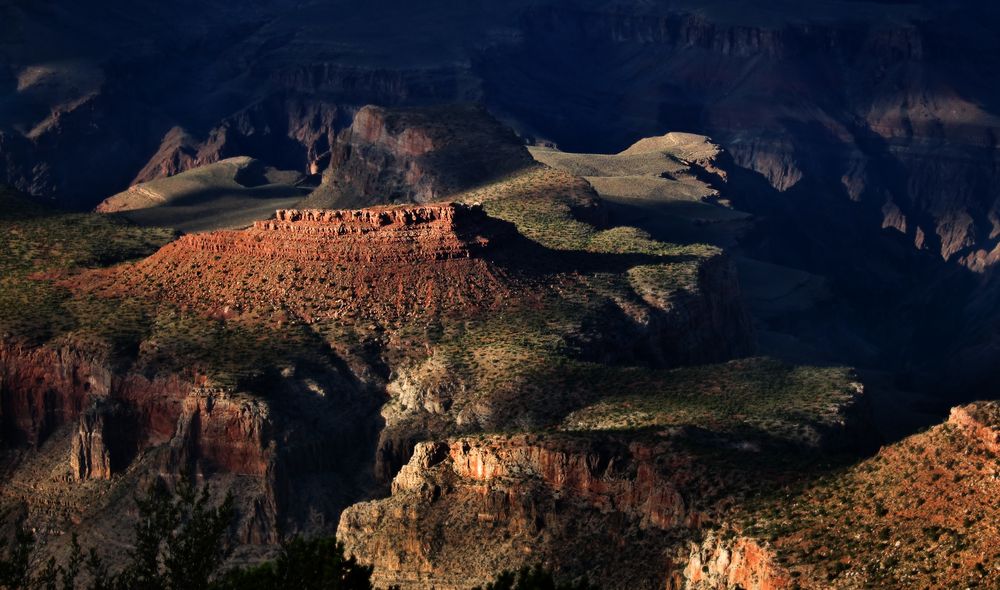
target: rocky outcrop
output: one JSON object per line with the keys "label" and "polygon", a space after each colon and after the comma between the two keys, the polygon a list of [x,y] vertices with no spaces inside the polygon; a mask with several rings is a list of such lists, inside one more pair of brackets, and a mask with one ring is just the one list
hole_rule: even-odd
{"label": "rocky outcrop", "polygon": [[[344,379],[335,371],[320,375],[289,370],[286,375],[255,394],[207,385],[204,376],[175,373],[151,378],[106,366],[98,357],[88,358],[69,345],[57,350],[8,344],[0,345],[3,433],[3,447],[9,449],[30,445],[49,467],[56,466],[71,476],[51,482],[12,467],[13,479],[33,481],[43,493],[24,499],[32,513],[47,515],[67,511],[127,508],[115,503],[129,496],[101,495],[88,500],[92,505],[78,506],[79,482],[107,482],[97,489],[159,477],[171,482],[190,476],[212,484],[214,490],[234,493],[238,514],[235,541],[245,546],[277,544],[286,534],[326,531],[359,486],[370,480],[370,468],[365,467],[374,455],[374,410],[379,398]],[[81,530],[90,530],[91,521],[84,521]],[[5,488],[5,494],[16,494],[17,489]]]}
{"label": "rocky outcrop", "polygon": [[[93,56],[90,37],[65,37],[54,22],[74,23],[90,17],[78,7],[45,21],[29,11],[11,10],[12,28],[38,33],[16,38],[1,70],[12,101],[0,136],[6,181],[37,194],[87,195],[89,205],[134,183],[244,153],[279,167],[320,174],[336,161],[328,177],[338,198],[441,199],[432,168],[401,146],[426,145],[418,132],[379,131],[379,116],[363,110],[355,139],[337,137],[361,105],[421,105],[480,100],[530,135],[552,140],[569,149],[609,153],[639,138],[673,128],[711,133],[742,164],[764,175],[777,189],[829,193],[871,204],[870,213],[893,203],[892,213],[864,223],[903,227],[909,240],[978,271],[996,263],[997,118],[990,109],[995,93],[987,86],[968,86],[968,79],[988,79],[992,60],[966,61],[962,56],[998,54],[988,26],[999,17],[994,10],[975,12],[940,3],[844,1],[827,3],[822,9],[750,10],[736,2],[721,2],[709,9],[627,2],[611,6],[516,2],[455,15],[461,35],[435,27],[441,16],[411,15],[415,22],[399,39],[401,49],[386,55],[378,36],[407,18],[362,5],[304,29],[271,1],[238,12],[213,6],[206,21],[212,43],[186,24],[202,12],[180,17],[160,36],[134,22],[159,22],[152,3],[132,7],[136,18],[109,17],[99,24],[125,63]],[[82,58],[71,66],[41,65],[29,56],[45,52],[49,38],[58,38]],[[198,58],[182,68],[165,57],[164,44],[184,48]],[[383,178],[364,162],[395,171]],[[569,58],[568,47],[588,49]]]}
{"label": "rocky outcrop", "polygon": [[104,416],[97,412],[82,414],[78,429],[73,438],[70,460],[70,464],[73,475],[78,479],[110,479],[112,474],[110,451],[105,443],[106,427]]}
{"label": "rocky outcrop", "polygon": [[346,263],[416,263],[457,258],[468,258],[479,254],[496,239],[511,233],[510,227],[487,217],[481,208],[457,204],[374,208],[358,210],[278,210],[273,220],[258,221],[247,231],[185,236],[166,248],[173,250],[188,250],[262,258],[280,258],[304,262],[335,261]]}
{"label": "rocky outcrop", "polygon": [[[661,553],[673,546],[664,531],[687,531],[700,527],[706,516],[683,491],[696,476],[688,457],[665,443],[655,444],[523,435],[465,438],[417,444],[411,459],[393,481],[391,498],[358,504],[345,511],[337,532],[349,551],[375,566],[375,579],[381,584],[399,584],[406,588],[462,588],[491,579],[490,570],[540,561],[556,563],[566,576],[585,574],[616,587],[653,588],[665,583],[668,566]],[[605,571],[605,562],[597,555],[614,551],[628,542],[630,554],[611,561],[616,569]]]}
{"label": "rocky outcrop", "polygon": [[[131,373],[120,374],[114,371],[97,356],[82,353],[77,347],[69,345],[58,347],[32,347],[4,341],[0,346],[0,392],[2,396],[3,440],[9,445],[37,445],[58,428],[76,421],[93,400],[116,400],[133,407],[142,426],[142,444],[157,444],[171,438],[181,402],[193,382],[193,377],[181,374],[149,379],[142,375]],[[80,428],[82,433],[101,431],[106,414],[99,410],[83,419]]]}
{"label": "rocky outcrop", "polygon": [[1000,403],[993,401],[988,402],[980,402],[952,408],[949,416],[948,423],[956,426],[995,454],[1000,455]]}
{"label": "rocky outcrop", "polygon": [[[495,441],[466,439],[451,442],[449,449],[452,470],[463,480],[479,483],[484,489],[505,481],[513,482],[526,475],[537,477],[542,484],[559,494],[564,494],[604,512],[618,512],[636,519],[640,527],[667,528],[697,525],[700,515],[692,513],[673,483],[659,473],[652,458],[657,454],[655,449],[639,444],[632,444],[627,447],[567,448],[534,443],[528,438],[518,437],[512,439]],[[480,513],[479,518],[500,517],[489,513]]]}
{"label": "rocky outcrop", "polygon": [[337,134],[345,124],[341,120],[347,116],[336,103],[304,97],[278,97],[262,100],[224,118],[201,136],[181,126],[175,126],[164,135],[156,152],[132,180],[132,185],[145,183],[234,157],[249,154],[270,164],[311,175],[320,174],[329,164],[330,152]]}
{"label": "rocky outcrop", "polygon": [[88,409],[80,415],[77,427],[73,434],[70,458],[70,468],[74,477],[79,480],[95,479],[108,480],[114,475],[122,473],[139,450],[140,437],[134,417],[126,406],[120,402],[100,398],[96,398]]}
{"label": "rocky outcrop", "polygon": [[702,543],[692,545],[690,557],[683,573],[683,586],[677,586],[677,590],[769,590],[777,590],[792,588],[793,579],[790,573],[778,563],[773,550],[762,542],[749,538],[736,536],[728,539],[720,538],[719,533],[710,533]]}
{"label": "rocky outcrop", "polygon": [[479,107],[462,106],[410,109],[389,109],[367,106],[358,111],[351,126],[339,135],[333,150],[329,169],[324,174],[323,183],[310,199],[309,203],[324,206],[355,206],[402,202],[430,202],[504,176],[515,170],[530,165],[533,161],[519,138]]}
{"label": "rocky outcrop", "polygon": [[70,349],[32,348],[4,341],[0,346],[0,412],[3,420],[3,439],[9,444],[37,445],[50,433],[60,426],[70,423],[79,416],[86,404],[88,395],[92,392],[96,395],[109,395],[111,387],[111,373],[94,359],[89,359]]}
{"label": "rocky outcrop", "polygon": [[272,432],[273,424],[268,406],[264,400],[245,394],[241,395],[199,386],[184,400],[175,435],[170,443],[171,451],[168,465],[202,475],[216,473],[265,477],[270,470],[275,457],[274,441]]}

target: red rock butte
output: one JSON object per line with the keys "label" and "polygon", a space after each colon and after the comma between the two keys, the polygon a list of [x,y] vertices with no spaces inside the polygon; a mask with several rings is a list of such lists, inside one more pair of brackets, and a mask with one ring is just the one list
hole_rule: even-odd
{"label": "red rock butte", "polygon": [[422,262],[472,257],[492,244],[503,232],[504,224],[488,217],[479,206],[453,203],[415,206],[391,206],[353,210],[293,209],[276,211],[275,218],[256,222],[244,231],[225,231],[186,236],[177,242],[177,247],[215,253],[235,253],[263,258],[280,258],[307,261],[376,262]]}

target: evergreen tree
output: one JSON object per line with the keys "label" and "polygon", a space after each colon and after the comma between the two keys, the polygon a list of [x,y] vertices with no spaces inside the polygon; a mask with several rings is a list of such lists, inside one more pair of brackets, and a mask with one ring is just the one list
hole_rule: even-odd
{"label": "evergreen tree", "polygon": [[487,585],[484,589],[478,587],[474,590],[599,590],[597,586],[590,585],[585,579],[572,583],[557,583],[551,571],[546,570],[540,564],[533,567],[523,567],[518,572],[506,571],[499,574],[495,580]]}

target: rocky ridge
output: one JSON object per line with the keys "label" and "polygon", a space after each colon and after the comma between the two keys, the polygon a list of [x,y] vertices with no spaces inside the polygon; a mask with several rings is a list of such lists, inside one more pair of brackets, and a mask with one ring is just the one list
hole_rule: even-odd
{"label": "rocky ridge", "polygon": [[[842,427],[828,430],[820,441],[779,442],[779,430],[745,429],[752,418],[736,418],[733,424],[713,423],[683,412],[696,410],[715,388],[684,368],[663,379],[683,383],[677,389],[706,388],[674,409],[677,421],[652,427],[639,425],[612,430],[571,428],[562,433],[544,432],[482,435],[419,443],[408,463],[395,476],[389,498],[357,504],[345,511],[337,532],[348,548],[374,565],[377,581],[409,588],[461,588],[488,580],[496,568],[538,562],[552,565],[565,577],[584,575],[611,587],[650,588],[729,588],[733,585],[700,585],[717,573],[735,583],[764,582],[744,588],[777,588],[789,577],[768,548],[749,538],[732,547],[714,544],[711,531],[738,514],[741,499],[755,490],[797,478],[792,464],[822,448],[845,448],[854,438],[847,424],[858,419],[854,408],[864,397],[845,374],[828,374],[813,392],[820,404],[838,408],[824,420]],[[745,387],[748,402],[766,408],[770,380],[743,384],[741,371],[770,366],[761,360],[712,367],[714,374],[729,375],[717,386],[734,397]],[[621,377],[612,378],[625,392],[636,387]],[[784,385],[790,398],[802,397],[794,386]],[[708,534],[696,551],[690,543]],[[677,395],[666,390],[663,395],[675,401]],[[734,414],[746,416],[751,410],[734,410]]]}

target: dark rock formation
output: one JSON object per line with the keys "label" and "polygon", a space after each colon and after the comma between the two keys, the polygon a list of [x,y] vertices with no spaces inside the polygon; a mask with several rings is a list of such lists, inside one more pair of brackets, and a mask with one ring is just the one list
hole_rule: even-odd
{"label": "dark rock formation", "polygon": [[329,168],[324,174],[323,183],[308,202],[322,206],[360,206],[397,202],[428,202],[442,199],[454,193],[487,183],[533,163],[521,140],[482,109],[469,106],[409,109],[386,109],[368,106],[357,113],[351,126],[340,133],[333,148]]}

